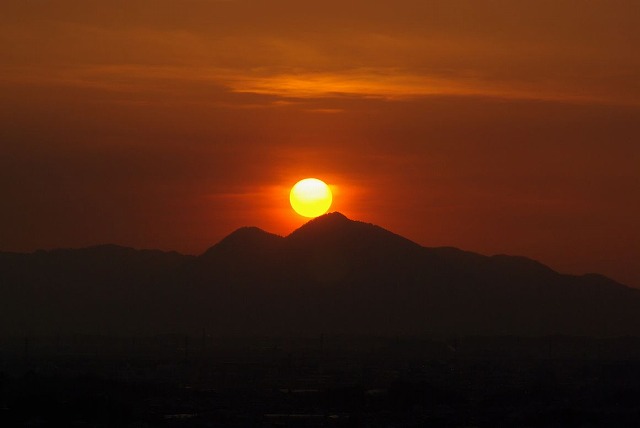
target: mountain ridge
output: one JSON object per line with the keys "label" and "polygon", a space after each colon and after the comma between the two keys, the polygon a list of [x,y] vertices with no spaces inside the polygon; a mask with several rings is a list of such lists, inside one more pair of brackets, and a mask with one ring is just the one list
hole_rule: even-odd
{"label": "mountain ridge", "polygon": [[536,265],[541,269],[548,270],[562,275],[580,277],[588,277],[595,276],[630,289],[636,288],[623,284],[605,275],[595,272],[590,272],[582,274],[567,274],[561,273],[537,260],[526,256],[505,254],[501,253],[488,255],[462,249],[452,246],[426,247],[400,235],[374,224],[350,219],[343,214],[336,211],[312,219],[287,235],[278,235],[267,231],[257,226],[243,226],[236,229],[224,237],[218,242],[199,254],[188,254],[173,250],[164,250],[149,248],[138,248],[112,243],[91,245],[84,247],[66,247],[46,249],[38,249],[31,252],[11,251],[0,251],[0,256],[20,256],[82,252],[134,252],[139,254],[150,253],[181,256],[187,258],[199,258],[205,256],[218,246],[227,244],[230,240],[235,241],[238,235],[244,235],[239,239],[251,244],[251,239],[257,236],[267,237],[275,242],[282,242],[292,237],[296,237],[303,231],[310,227],[329,220],[335,224],[334,218],[347,224],[356,224],[371,227],[408,242],[416,246],[430,250],[445,252],[452,252],[462,255],[467,255],[473,258],[479,257],[499,260],[508,259],[513,261],[517,260],[532,266]]}
{"label": "mountain ridge", "polygon": [[426,247],[373,224],[351,220],[339,213],[330,213],[312,220],[284,237],[253,227],[239,228],[196,257],[155,250],[137,250],[112,244],[82,249],[39,251],[30,254],[0,253],[0,335],[26,331],[46,333],[113,331],[125,333],[160,333],[201,330],[234,335],[260,334],[264,335],[332,333],[388,335],[403,334],[543,335],[556,334],[610,336],[621,335],[640,335],[640,292],[600,275],[589,274],[580,276],[562,274],[528,257],[500,255],[486,256],[449,247]]}

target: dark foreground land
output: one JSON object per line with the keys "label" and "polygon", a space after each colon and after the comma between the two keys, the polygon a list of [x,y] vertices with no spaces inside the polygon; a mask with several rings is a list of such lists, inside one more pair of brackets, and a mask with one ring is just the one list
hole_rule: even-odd
{"label": "dark foreground land", "polygon": [[310,339],[214,339],[204,335],[197,337],[166,336],[147,338],[80,337],[70,338],[4,338],[0,345],[0,425],[7,427],[88,426],[95,427],[269,427],[273,426],[336,427],[637,427],[640,423],[640,339],[524,338],[460,338],[456,339],[319,337]]}

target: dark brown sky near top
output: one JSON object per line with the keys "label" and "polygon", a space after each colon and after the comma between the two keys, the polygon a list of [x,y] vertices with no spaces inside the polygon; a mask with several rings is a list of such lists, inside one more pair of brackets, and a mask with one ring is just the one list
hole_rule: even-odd
{"label": "dark brown sky near top", "polygon": [[633,286],[640,286],[640,60],[640,4],[636,1],[320,1],[38,1],[6,0],[0,6],[0,228],[0,250],[31,251],[38,248],[77,247],[107,242],[199,253],[239,226],[254,225],[284,235],[305,222],[288,207],[288,190],[297,179],[313,175],[328,182],[335,191],[334,208],[355,219],[376,223],[428,246],[450,245],[487,254],[523,254],[570,273],[601,272]]}

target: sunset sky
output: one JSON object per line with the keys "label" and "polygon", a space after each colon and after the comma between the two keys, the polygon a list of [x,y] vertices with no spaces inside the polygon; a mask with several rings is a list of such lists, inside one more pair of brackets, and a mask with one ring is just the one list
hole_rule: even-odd
{"label": "sunset sky", "polygon": [[284,236],[307,221],[293,212],[288,202],[290,186],[303,177],[320,177],[333,188],[335,209],[354,219],[378,224],[426,246],[453,246],[486,254],[526,255],[566,273],[598,272],[640,288],[640,1],[624,1],[322,0],[106,0],[50,1],[2,0],[0,12],[0,251],[22,251],[112,243],[198,254],[240,226],[253,225]]}

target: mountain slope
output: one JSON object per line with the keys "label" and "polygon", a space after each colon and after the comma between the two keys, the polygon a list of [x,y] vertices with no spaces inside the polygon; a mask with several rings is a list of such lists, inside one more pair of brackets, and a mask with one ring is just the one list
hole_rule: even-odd
{"label": "mountain slope", "polygon": [[404,334],[487,335],[540,335],[557,334],[614,336],[640,334],[640,292],[598,275],[564,276],[531,259],[502,255],[489,257],[452,248],[428,248],[374,225],[350,220],[337,212],[314,219],[284,238],[255,228],[240,228],[198,257],[152,251],[140,251],[112,246],[22,254],[0,253],[0,315],[4,334],[86,332],[133,334],[198,331],[204,328],[214,334],[238,335],[257,334],[266,335],[330,333],[388,335]]}
{"label": "mountain slope", "polygon": [[32,254],[0,253],[0,334],[33,334],[94,333],[115,334],[158,323],[159,313],[166,304],[162,301],[170,290],[162,287],[169,284],[164,280],[195,257],[154,250],[139,250],[113,245],[103,245],[81,249],[64,249],[48,251],[38,251]]}

